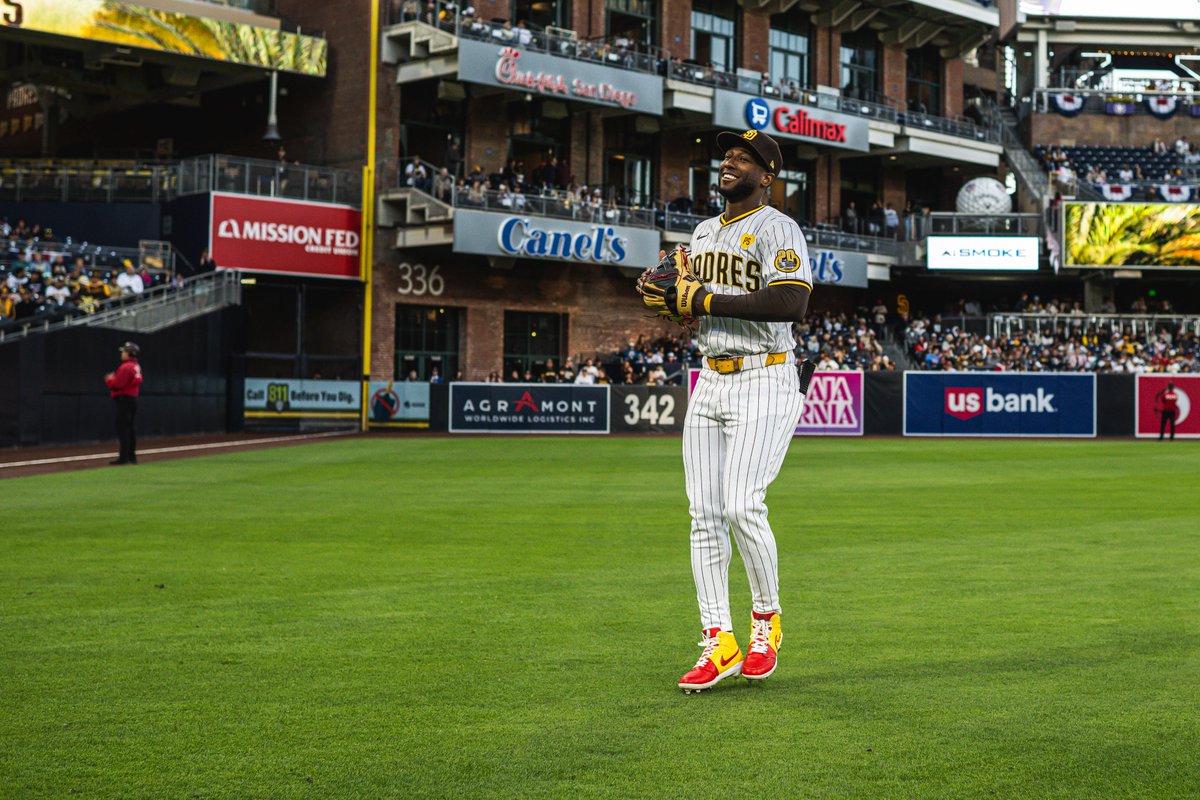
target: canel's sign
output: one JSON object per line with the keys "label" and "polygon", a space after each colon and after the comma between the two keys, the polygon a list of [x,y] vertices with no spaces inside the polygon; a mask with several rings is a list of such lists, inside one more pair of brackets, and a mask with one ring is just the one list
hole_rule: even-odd
{"label": "canel's sign", "polygon": [[809,255],[813,276],[817,283],[859,288],[866,288],[868,284],[868,258],[866,254],[852,253],[829,249],[809,249]]}
{"label": "canel's sign", "polygon": [[360,240],[361,212],[348,206],[219,193],[211,194],[211,221],[209,250],[218,268],[260,272],[275,272],[299,275],[356,279],[360,277]]}
{"label": "canel's sign", "polygon": [[714,123],[722,127],[738,128],[747,127],[764,131],[775,138],[806,141],[833,147],[865,152],[869,150],[869,122],[862,118],[830,110],[724,90],[715,90],[713,105]]}
{"label": "canel's sign", "polygon": [[508,214],[462,209],[455,209],[453,251],[504,257],[542,259],[622,266],[637,266],[656,263],[660,244],[659,234],[656,230],[545,217]]}

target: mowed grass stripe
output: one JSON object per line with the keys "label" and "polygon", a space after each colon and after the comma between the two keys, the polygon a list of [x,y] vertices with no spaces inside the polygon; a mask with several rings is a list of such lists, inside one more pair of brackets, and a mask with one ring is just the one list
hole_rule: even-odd
{"label": "mowed grass stripe", "polygon": [[[699,652],[678,439],[371,438],[6,481],[5,519],[0,537],[0,797],[692,797],[755,793],[785,797],[1200,797],[1195,745],[1200,739],[1200,561],[1197,451],[1191,443],[798,439],[768,499],[779,542],[786,638],[779,671],[763,686],[734,685],[686,698],[673,685]],[[744,572],[736,556],[730,573],[737,633],[744,641],[750,607]]]}

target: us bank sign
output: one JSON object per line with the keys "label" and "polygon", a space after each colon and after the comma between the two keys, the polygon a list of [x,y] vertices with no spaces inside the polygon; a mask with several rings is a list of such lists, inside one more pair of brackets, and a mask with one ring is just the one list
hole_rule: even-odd
{"label": "us bank sign", "polygon": [[[608,65],[603,61],[573,59],[499,42],[493,43],[460,38],[458,77],[463,81],[501,87],[543,96],[607,106],[653,115],[661,115],[663,111],[663,81],[659,76]],[[612,63],[620,63],[620,54],[610,53],[603,56]]]}
{"label": "us bank sign", "polygon": [[539,259],[625,266],[643,266],[657,262],[660,245],[659,233],[654,230],[552,218],[456,209],[454,220],[454,251],[504,257]]}
{"label": "us bank sign", "polygon": [[869,122],[862,118],[796,103],[763,98],[736,92],[718,90],[714,92],[713,111],[714,123],[719,126],[735,129],[747,127],[765,132],[777,139],[803,141],[838,148],[865,152],[869,151]]}

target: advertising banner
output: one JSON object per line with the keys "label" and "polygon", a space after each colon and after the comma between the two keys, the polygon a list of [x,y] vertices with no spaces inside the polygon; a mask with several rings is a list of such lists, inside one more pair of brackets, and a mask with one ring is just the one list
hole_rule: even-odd
{"label": "advertising banner", "polygon": [[[1175,435],[1179,438],[1200,438],[1200,408],[1196,408],[1200,400],[1200,375],[1177,375],[1139,374],[1136,378],[1135,418],[1136,422],[1135,435],[1140,438],[1158,437],[1160,430],[1163,406],[1161,396],[1169,383],[1173,383],[1177,398],[1176,403],[1178,408],[1175,420]],[[1171,435],[1168,427],[1165,435]]]}
{"label": "advertising banner", "polygon": [[713,108],[713,120],[716,125],[733,129],[749,128],[765,132],[773,138],[802,141],[838,148],[865,152],[869,150],[869,123],[866,119],[805,105],[717,89],[714,93]]}
{"label": "advertising banner", "polygon": [[368,419],[371,425],[384,426],[392,425],[401,426],[405,423],[429,421],[430,415],[430,384],[422,382],[371,381],[369,385],[368,412]]}
{"label": "advertising banner", "polygon": [[611,401],[612,433],[651,432],[682,432],[690,390],[686,387],[662,386],[633,386],[620,385],[611,387]]}
{"label": "advertising banner", "polygon": [[455,382],[449,385],[449,431],[454,433],[473,432],[508,433],[578,433],[601,434],[610,432],[609,385],[507,384]]}
{"label": "advertising banner", "polygon": [[348,206],[212,192],[211,200],[209,251],[219,268],[329,278],[360,279],[359,249],[360,245],[361,211]]}
{"label": "advertising banner", "polygon": [[815,249],[809,248],[809,256],[815,281],[820,284],[843,286],[857,288],[868,288],[868,256],[864,253],[854,253],[836,250],[819,248]]}
{"label": "advertising banner", "polygon": [[926,243],[927,268],[931,270],[952,270],[998,272],[1019,271],[1037,271],[1039,259],[1039,239],[1035,237],[1011,236],[942,236],[930,235]]}
{"label": "advertising banner", "polygon": [[180,56],[195,57],[323,77],[326,73],[328,44],[325,39],[270,28],[136,5],[116,0],[5,0],[0,15],[7,27]]}
{"label": "advertising banner", "polygon": [[[663,81],[660,76],[606,65],[597,61],[567,58],[499,42],[486,42],[459,37],[459,80],[538,94],[542,96],[608,106],[650,115],[662,115]],[[619,60],[619,55],[613,52],[612,57]]]}
{"label": "advertising banner", "polygon": [[454,217],[454,252],[469,253],[517,258],[529,258],[641,267],[657,263],[661,236],[657,230],[636,228],[588,222],[470,210],[457,208]]}
{"label": "advertising banner", "polygon": [[360,413],[361,385],[355,381],[246,378],[244,392],[244,416],[249,419],[316,417],[357,419]]}
{"label": "advertising banner", "polygon": [[1096,433],[1096,379],[1094,374],[1067,373],[916,372],[904,372],[904,436],[961,436],[1094,437]]}
{"label": "advertising banner", "polygon": [[1184,203],[1122,203],[1069,201],[1063,204],[1063,267],[1083,267],[1187,269],[1200,269],[1200,205]]}
{"label": "advertising banner", "polygon": [[859,370],[843,370],[839,371],[817,371],[812,378],[795,435],[863,435],[864,387],[863,372]]}

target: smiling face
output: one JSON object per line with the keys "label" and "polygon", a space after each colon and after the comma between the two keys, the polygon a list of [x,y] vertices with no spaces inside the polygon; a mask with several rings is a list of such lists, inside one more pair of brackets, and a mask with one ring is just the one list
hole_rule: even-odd
{"label": "smiling face", "polygon": [[757,191],[761,191],[770,186],[774,176],[766,171],[749,148],[735,145],[726,151],[719,169],[718,191],[727,200],[735,203],[744,200]]}

